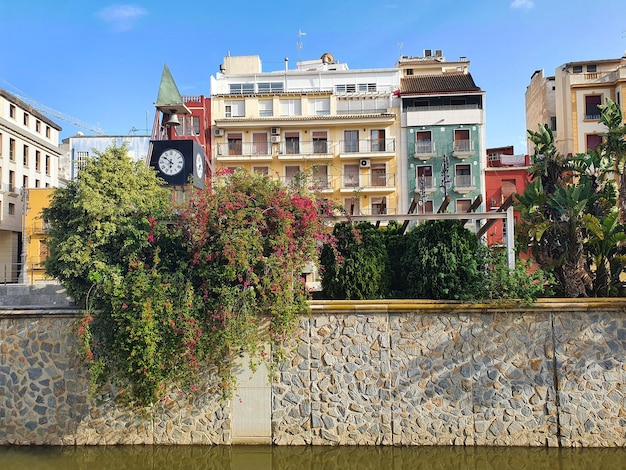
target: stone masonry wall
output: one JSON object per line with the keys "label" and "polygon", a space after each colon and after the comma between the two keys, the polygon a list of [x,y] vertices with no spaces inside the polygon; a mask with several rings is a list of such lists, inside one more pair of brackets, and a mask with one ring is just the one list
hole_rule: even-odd
{"label": "stone masonry wall", "polygon": [[[277,445],[482,445],[623,447],[626,443],[626,300],[609,299],[604,301],[543,301],[533,306],[492,307],[451,303],[405,302],[312,302],[313,313],[301,319],[290,360],[281,367],[279,380],[271,385],[271,433],[267,441]],[[139,416],[116,406],[111,397],[103,397],[96,403],[88,399],[86,373],[74,355],[71,327],[78,311],[59,306],[49,309],[0,307],[0,445],[15,444],[89,445],[102,444],[233,444],[232,413],[239,400],[223,403],[213,394],[176,398],[156,407],[151,416]]]}

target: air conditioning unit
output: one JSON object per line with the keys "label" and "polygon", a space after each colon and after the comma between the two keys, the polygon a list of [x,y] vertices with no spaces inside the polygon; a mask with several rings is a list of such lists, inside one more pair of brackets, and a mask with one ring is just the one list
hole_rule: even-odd
{"label": "air conditioning unit", "polygon": [[370,160],[368,159],[364,159],[360,160],[360,167],[363,168],[369,168],[370,166]]}
{"label": "air conditioning unit", "polygon": [[280,141],[280,136],[278,135],[272,135],[270,139],[271,143],[279,143]]}
{"label": "air conditioning unit", "polygon": [[280,129],[279,127],[274,127],[272,128],[271,129],[271,134],[275,136],[275,135],[279,135],[281,130]]}
{"label": "air conditioning unit", "polygon": [[214,129],[214,136],[216,137],[220,137],[224,135],[224,130],[219,128],[215,128],[217,129]]}

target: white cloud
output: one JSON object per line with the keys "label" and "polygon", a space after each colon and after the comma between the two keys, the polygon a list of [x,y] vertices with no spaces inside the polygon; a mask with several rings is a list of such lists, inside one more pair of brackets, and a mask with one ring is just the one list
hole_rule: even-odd
{"label": "white cloud", "polygon": [[115,32],[120,32],[132,30],[137,19],[147,14],[147,12],[144,8],[132,5],[114,5],[103,9],[98,12],[98,16],[105,22],[110,24]]}
{"label": "white cloud", "polygon": [[531,0],[515,0],[510,4],[511,8],[530,9],[534,7],[534,2]]}

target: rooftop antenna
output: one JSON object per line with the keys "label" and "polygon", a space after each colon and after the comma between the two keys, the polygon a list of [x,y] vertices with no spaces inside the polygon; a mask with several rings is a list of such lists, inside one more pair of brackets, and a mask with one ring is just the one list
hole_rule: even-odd
{"label": "rooftop antenna", "polygon": [[298,52],[298,60],[301,61],[301,51],[303,47],[302,39],[301,38],[307,34],[299,29],[298,34],[297,46]]}
{"label": "rooftop antenna", "polygon": [[403,47],[403,42],[398,42],[397,46],[399,50],[400,56],[401,57],[402,57]]}

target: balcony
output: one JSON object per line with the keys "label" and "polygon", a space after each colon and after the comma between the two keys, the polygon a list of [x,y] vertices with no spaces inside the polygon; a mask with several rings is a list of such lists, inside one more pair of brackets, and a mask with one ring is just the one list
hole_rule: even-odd
{"label": "balcony", "polygon": [[474,142],[470,140],[454,140],[453,149],[453,156],[460,159],[464,159],[470,157],[474,155]]}
{"label": "balcony", "polygon": [[[415,183],[415,193],[419,194],[423,190],[427,193],[431,193],[437,190],[438,188],[437,184],[436,177],[432,176],[425,176],[423,177],[417,177]],[[423,183],[423,188],[421,187]]]}
{"label": "balcony", "polygon": [[388,154],[395,154],[395,138],[385,138],[387,139],[373,140],[368,139],[358,140],[343,140],[339,142],[339,150],[341,158],[361,158],[365,155],[372,156]]}
{"label": "balcony", "polygon": [[232,143],[221,144],[219,143],[215,145],[215,150],[214,154],[217,160],[226,162],[259,161],[271,161],[272,157],[272,144],[268,142],[258,143],[252,143],[230,142]]}
{"label": "balcony", "polygon": [[415,142],[414,153],[414,158],[424,161],[428,160],[436,155],[435,143],[429,140],[418,140]]}
{"label": "balcony", "polygon": [[352,192],[356,191],[365,192],[393,192],[396,188],[395,174],[373,172],[375,173],[370,173],[358,175],[351,173],[342,174],[340,178],[341,183],[340,190],[343,192]]}
{"label": "balcony", "polygon": [[454,189],[457,193],[466,194],[475,190],[476,190],[476,187],[473,175],[457,175],[454,179]]}
{"label": "balcony", "polygon": [[335,144],[330,141],[316,141],[310,142],[296,141],[290,140],[292,141],[285,141],[274,144],[278,155],[279,160],[300,160],[306,158],[310,158],[318,160],[331,159],[333,158]]}

